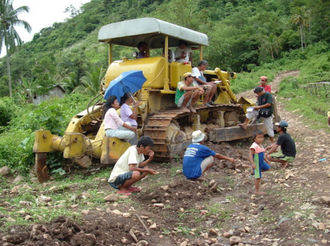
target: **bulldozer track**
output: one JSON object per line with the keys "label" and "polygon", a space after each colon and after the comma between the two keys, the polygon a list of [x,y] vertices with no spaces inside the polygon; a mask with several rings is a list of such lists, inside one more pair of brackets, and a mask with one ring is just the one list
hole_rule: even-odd
{"label": "bulldozer track", "polygon": [[[153,149],[155,153],[154,160],[169,161],[176,155],[171,150],[176,149],[175,153],[182,152],[187,146],[190,142],[190,140],[185,139],[177,141],[177,139],[169,139],[168,133],[168,129],[171,123],[176,123],[177,125],[177,120],[184,118],[188,118],[194,115],[194,113],[183,112],[178,109],[169,109],[160,111],[153,115],[149,117],[145,126],[143,130],[143,135],[149,136],[154,140],[154,144]],[[203,106],[199,106],[195,107],[196,111],[196,114],[208,112],[217,112],[222,111],[226,112],[235,111],[239,113],[244,114],[243,108],[238,104],[222,104],[220,105],[216,105],[209,107]],[[183,126],[179,125],[180,129]]]}

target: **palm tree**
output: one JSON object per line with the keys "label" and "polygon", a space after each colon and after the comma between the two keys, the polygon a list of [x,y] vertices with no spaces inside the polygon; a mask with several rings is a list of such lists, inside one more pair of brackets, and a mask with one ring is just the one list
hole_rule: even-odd
{"label": "palm tree", "polygon": [[11,75],[10,68],[10,54],[16,50],[16,47],[22,44],[22,41],[14,27],[16,25],[23,25],[25,29],[29,32],[31,32],[31,26],[25,21],[18,19],[18,14],[25,12],[29,12],[29,7],[25,6],[22,6],[16,9],[14,9],[12,4],[13,0],[0,0],[0,53],[3,45],[4,44],[6,48],[7,62],[8,81],[10,98],[12,95]]}
{"label": "palm tree", "polygon": [[104,69],[99,66],[96,64],[95,64],[89,68],[90,69],[86,71],[86,75],[83,77],[81,79],[82,86],[84,86],[84,93],[86,93],[90,95],[96,95],[100,92],[101,88],[101,82],[104,76]]}
{"label": "palm tree", "polygon": [[300,7],[296,7],[298,8],[294,9],[295,13],[292,16],[292,22],[297,25],[299,25],[300,32],[301,44],[302,52],[304,47],[305,37],[304,28],[309,26],[310,12],[311,11],[306,10],[306,7],[304,6]]}

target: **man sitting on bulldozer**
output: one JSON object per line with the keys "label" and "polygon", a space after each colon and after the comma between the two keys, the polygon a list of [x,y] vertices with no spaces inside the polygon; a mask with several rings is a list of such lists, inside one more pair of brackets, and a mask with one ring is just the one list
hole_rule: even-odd
{"label": "man sitting on bulldozer", "polygon": [[193,82],[195,77],[192,73],[188,72],[183,75],[184,79],[184,81],[179,81],[177,85],[177,88],[175,96],[175,102],[178,107],[179,108],[184,112],[191,112],[196,113],[194,106],[200,96],[204,94],[204,89],[198,86],[194,85],[193,86]]}

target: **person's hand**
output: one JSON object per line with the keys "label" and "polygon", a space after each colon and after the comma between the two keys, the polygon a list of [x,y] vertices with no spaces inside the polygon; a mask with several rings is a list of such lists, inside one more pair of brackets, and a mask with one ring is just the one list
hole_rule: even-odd
{"label": "person's hand", "polygon": [[254,169],[256,169],[256,166],[253,162],[252,167]]}
{"label": "person's hand", "polygon": [[133,108],[137,108],[139,106],[140,102],[138,101],[137,101],[133,103]]}
{"label": "person's hand", "polygon": [[233,163],[236,161],[234,158],[229,158],[229,161]]}
{"label": "person's hand", "polygon": [[152,150],[150,150],[148,154],[149,155],[149,159],[152,160],[154,157],[154,151]]}
{"label": "person's hand", "polygon": [[131,129],[134,133],[135,132],[137,131],[137,127],[131,127]]}
{"label": "person's hand", "polygon": [[154,175],[159,173],[155,170],[148,168],[146,169],[145,167],[146,172],[147,170],[149,174]]}

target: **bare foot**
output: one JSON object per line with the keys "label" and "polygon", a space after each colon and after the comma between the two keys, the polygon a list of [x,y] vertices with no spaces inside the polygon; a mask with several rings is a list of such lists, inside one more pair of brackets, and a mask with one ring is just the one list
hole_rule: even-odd
{"label": "bare foot", "polygon": [[282,167],[283,169],[287,168],[288,164],[288,162],[284,162],[283,164],[282,162]]}
{"label": "bare foot", "polygon": [[181,108],[182,113],[183,112],[190,112],[190,111],[187,107],[183,106]]}
{"label": "bare foot", "polygon": [[263,192],[258,191],[260,192],[255,192],[256,195],[262,195],[267,193]]}
{"label": "bare foot", "polygon": [[191,105],[189,108],[192,113],[196,113],[195,107],[194,109]]}
{"label": "bare foot", "polygon": [[241,128],[246,130],[247,128],[248,127],[244,124],[239,124],[237,125],[241,127]]}

